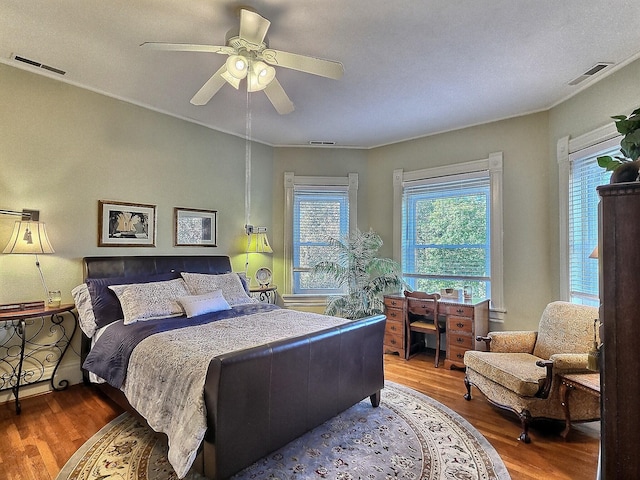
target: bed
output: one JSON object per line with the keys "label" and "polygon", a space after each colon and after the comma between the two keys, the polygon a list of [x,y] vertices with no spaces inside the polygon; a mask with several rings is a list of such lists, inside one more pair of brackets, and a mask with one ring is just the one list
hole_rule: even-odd
{"label": "bed", "polygon": [[[124,400],[144,417],[155,430],[167,433],[169,440],[169,459],[181,479],[191,465],[212,480],[227,478],[369,396],[373,407],[378,406],[384,382],[382,345],[386,318],[380,315],[353,321],[289,310],[245,299],[237,290],[236,276],[247,293],[246,279],[232,272],[228,256],[109,256],[83,258],[85,283],[73,290],[83,329],[81,356],[85,384],[97,380],[96,386],[120,403]],[[157,314],[125,326],[123,320],[131,317],[125,294],[148,295],[150,306],[176,294],[155,294],[157,288],[172,287],[190,278],[187,296],[179,298],[184,302],[215,295],[232,298],[228,308],[206,312],[181,304],[182,310],[195,315],[173,314],[165,318]],[[200,410],[204,411],[202,437],[195,435],[177,440],[162,429],[167,425],[178,424],[178,430],[186,432]],[[232,280],[234,291],[228,294],[226,285],[214,292],[199,291],[193,279],[216,284],[223,279]],[[158,402],[165,392],[183,391],[179,399],[195,394],[195,400],[167,400],[167,406]],[[206,356],[197,360],[197,365],[185,363],[188,352],[205,352]],[[115,353],[103,353],[113,343],[118,343]],[[161,357],[169,358],[168,366],[158,367]],[[149,407],[150,399],[138,400],[137,395],[146,396],[157,402]],[[196,446],[186,450],[183,444],[195,442]],[[111,320],[105,325],[96,325],[105,317]],[[278,333],[280,324],[287,331],[287,335]],[[181,402],[178,413],[169,410]],[[105,366],[104,358],[112,362]]]}

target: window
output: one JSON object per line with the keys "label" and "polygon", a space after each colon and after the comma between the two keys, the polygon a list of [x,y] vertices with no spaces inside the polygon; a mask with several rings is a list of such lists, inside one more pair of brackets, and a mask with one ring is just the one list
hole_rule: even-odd
{"label": "window", "polygon": [[430,182],[420,181],[413,185],[409,184],[403,188],[403,220],[402,263],[405,280],[416,290],[431,292],[446,288],[461,288],[470,285],[474,296],[487,298],[491,297],[490,260],[490,180],[488,171],[473,175],[464,174],[438,178]]}
{"label": "window", "polygon": [[328,241],[328,237],[339,238],[346,236],[355,229],[356,221],[358,175],[350,173],[348,177],[309,177],[295,176],[288,171],[285,175],[285,228],[286,232],[285,259],[288,276],[285,280],[285,292],[296,295],[325,295],[343,292],[335,286],[334,281],[312,276],[310,270],[318,261],[330,259],[334,252]]}
{"label": "window", "polygon": [[443,288],[461,289],[465,286],[471,286],[473,297],[491,298],[491,320],[502,321],[505,312],[503,303],[502,222],[502,153],[493,153],[488,159],[410,172],[394,171],[394,257],[401,261],[404,278],[412,288],[425,291],[439,291]]}
{"label": "window", "polygon": [[590,256],[598,243],[598,209],[599,197],[595,187],[609,183],[610,173],[597,165],[597,157],[603,155],[619,155],[619,138],[615,137],[586,146],[571,142],[568,149],[576,149],[566,157],[567,174],[565,190],[566,211],[564,252],[560,253],[564,257],[565,275],[562,298],[575,303],[599,306],[598,261]]}

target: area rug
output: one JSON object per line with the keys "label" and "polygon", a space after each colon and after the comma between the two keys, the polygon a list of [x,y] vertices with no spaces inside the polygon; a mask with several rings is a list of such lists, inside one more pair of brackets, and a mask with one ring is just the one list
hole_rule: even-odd
{"label": "area rug", "polygon": [[[379,408],[372,408],[369,399],[365,400],[235,475],[232,480],[285,479],[387,480],[393,478],[420,480],[451,479],[463,480],[488,479],[505,480],[510,479],[507,469],[497,453],[485,438],[463,418],[442,404],[416,391],[394,383],[386,382]],[[124,413],[104,427],[80,448],[61,470],[56,480],[176,480],[177,476],[167,461],[165,437],[156,434],[129,413]],[[206,480],[202,475],[190,471],[187,480]]]}

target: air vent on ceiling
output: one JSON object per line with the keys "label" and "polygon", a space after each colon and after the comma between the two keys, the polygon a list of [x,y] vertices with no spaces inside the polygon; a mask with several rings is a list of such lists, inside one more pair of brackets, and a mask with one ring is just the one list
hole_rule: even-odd
{"label": "air vent on ceiling", "polygon": [[592,67],[581,75],[570,82],[569,81],[569,85],[573,86],[578,84],[591,77],[601,72],[605,69],[613,65],[613,63],[609,62],[599,62]]}
{"label": "air vent on ceiling", "polygon": [[48,71],[61,75],[65,75],[67,73],[60,69],[38,62],[16,54],[12,54],[11,57],[12,59],[32,66],[37,68],[41,68]]}
{"label": "air vent on ceiling", "polygon": [[327,141],[311,140],[313,141],[309,141],[310,146],[311,145],[322,146],[328,146],[335,145],[335,142],[333,141]]}

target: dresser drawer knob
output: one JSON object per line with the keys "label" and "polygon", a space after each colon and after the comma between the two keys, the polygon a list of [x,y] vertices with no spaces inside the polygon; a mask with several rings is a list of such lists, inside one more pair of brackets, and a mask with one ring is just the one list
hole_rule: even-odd
{"label": "dresser drawer knob", "polygon": [[461,314],[465,311],[464,310],[460,308],[455,311],[459,314]]}
{"label": "dresser drawer knob", "polygon": [[460,337],[457,337],[456,340],[458,343],[463,343],[464,341],[464,339]]}
{"label": "dresser drawer knob", "polygon": [[464,323],[460,322],[456,323],[456,327],[457,326],[460,328],[464,327]]}
{"label": "dresser drawer knob", "polygon": [[390,342],[393,346],[394,345],[397,343],[395,339],[391,339]]}
{"label": "dresser drawer knob", "polygon": [[397,305],[397,302],[395,301],[391,301],[391,305],[393,306]]}
{"label": "dresser drawer knob", "polygon": [[464,354],[459,353],[455,356],[459,359],[463,359],[464,358]]}
{"label": "dresser drawer knob", "polygon": [[397,315],[397,313],[396,312],[392,312],[388,315],[391,317],[396,317]]}
{"label": "dresser drawer knob", "polygon": [[390,330],[395,332],[397,329],[395,325],[394,325],[390,327]]}

